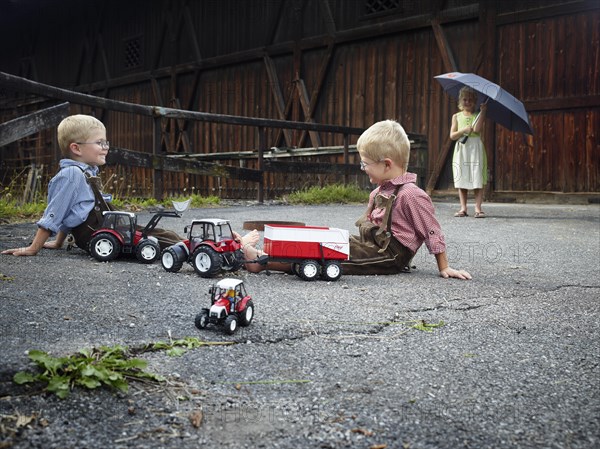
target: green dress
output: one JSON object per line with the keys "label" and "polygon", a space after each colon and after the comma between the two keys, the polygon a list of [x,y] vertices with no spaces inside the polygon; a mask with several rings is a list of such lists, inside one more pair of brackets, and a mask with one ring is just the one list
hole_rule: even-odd
{"label": "green dress", "polygon": [[[483,188],[487,181],[487,158],[485,149],[479,133],[471,132],[467,140],[464,144],[457,141],[454,150],[452,162],[453,176],[455,188],[466,189],[470,190]],[[466,116],[462,111],[456,114],[459,130],[467,126],[471,126],[478,114],[471,116]]]}

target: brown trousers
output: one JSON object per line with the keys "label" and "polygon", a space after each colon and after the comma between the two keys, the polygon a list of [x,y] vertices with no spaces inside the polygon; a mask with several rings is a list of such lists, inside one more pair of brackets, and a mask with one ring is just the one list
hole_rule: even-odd
{"label": "brown trousers", "polygon": [[[95,199],[94,207],[88,216],[85,222],[70,231],[75,239],[75,242],[78,247],[87,251],[89,242],[93,233],[102,226],[103,220],[102,211],[115,210],[111,204],[106,202],[101,192],[100,179],[89,175],[85,173],[86,178],[93,191]],[[161,250],[184,239],[174,232],[158,228],[154,228],[149,234],[157,238]],[[144,227],[138,226],[138,230]]]}
{"label": "brown trousers", "polygon": [[413,252],[398,241],[391,233],[391,215],[396,197],[401,186],[399,186],[395,193],[389,197],[377,194],[373,206],[386,209],[382,223],[386,223],[384,228],[377,226],[367,220],[368,211],[355,223],[359,228],[360,235],[350,237],[350,260],[342,262],[343,273],[351,275],[372,275],[376,274],[385,275],[410,271],[410,263],[414,256]]}

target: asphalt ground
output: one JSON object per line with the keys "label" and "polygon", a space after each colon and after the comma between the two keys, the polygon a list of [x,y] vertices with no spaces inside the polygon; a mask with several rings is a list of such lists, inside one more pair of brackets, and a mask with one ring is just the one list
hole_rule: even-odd
{"label": "asphalt ground", "polygon": [[[208,304],[207,292],[214,280],[200,278],[187,264],[179,273],[166,273],[160,264],[144,265],[129,259],[100,264],[81,250],[44,250],[34,258],[0,257],[0,363],[0,447],[31,448],[256,448],[591,448],[600,446],[599,318],[600,306],[600,206],[591,205],[484,204],[486,219],[453,218],[456,204],[436,202],[436,212],[446,236],[451,266],[470,271],[473,281],[445,280],[438,276],[434,258],[423,249],[415,256],[416,271],[392,276],[343,276],[338,282],[306,282],[293,275],[239,272],[229,276],[243,279],[257,307],[254,322],[231,337],[213,326],[199,332],[194,325],[194,315]],[[11,381],[17,371],[34,369],[26,352],[36,348],[62,357],[86,348],[120,344],[131,348],[182,337],[197,337],[206,342],[233,342],[191,349],[176,358],[163,351],[140,354],[149,364],[146,370],[166,377],[161,384],[132,382],[126,394],[103,388],[92,390],[75,388],[65,400],[42,392],[39,386],[21,387]],[[231,220],[234,229],[242,231],[243,221],[288,220],[355,230],[353,223],[365,207],[352,205],[306,206],[240,204],[224,208],[188,210],[181,219],[166,219],[160,225],[180,232],[192,218],[218,217]],[[0,250],[28,243],[35,231],[35,224],[0,224]],[[426,331],[418,328],[423,323],[440,325]],[[146,223],[151,214],[142,213],[139,222]]]}

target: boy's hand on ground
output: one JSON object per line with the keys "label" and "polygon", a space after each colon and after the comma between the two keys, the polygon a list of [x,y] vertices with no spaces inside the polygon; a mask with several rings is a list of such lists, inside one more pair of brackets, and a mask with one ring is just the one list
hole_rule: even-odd
{"label": "boy's hand on ground", "polygon": [[441,271],[440,272],[440,276],[447,279],[448,278],[454,278],[466,280],[470,280],[473,278],[472,277],[467,271],[463,270],[456,270],[452,268],[448,267]]}
{"label": "boy's hand on ground", "polygon": [[37,255],[38,251],[37,249],[30,247],[21,247],[23,248],[18,248],[10,249],[2,251],[2,254],[18,256],[33,256]]}

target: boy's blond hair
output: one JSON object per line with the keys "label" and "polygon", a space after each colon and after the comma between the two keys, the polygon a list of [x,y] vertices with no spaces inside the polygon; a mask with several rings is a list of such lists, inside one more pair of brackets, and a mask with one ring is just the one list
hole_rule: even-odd
{"label": "boy's blond hair", "polygon": [[374,161],[381,161],[387,157],[392,160],[406,171],[407,170],[410,154],[410,142],[406,133],[402,126],[397,122],[393,120],[384,120],[374,124],[365,131],[359,138],[357,142],[357,149],[360,155],[367,157]]}
{"label": "boy's blond hair", "polygon": [[57,130],[57,135],[59,146],[63,155],[68,158],[71,158],[70,144],[76,142],[86,142],[94,130],[107,131],[103,123],[95,117],[88,115],[79,114],[66,117],[59,123]]}
{"label": "boy's blond hair", "polygon": [[462,99],[468,97],[472,97],[475,104],[477,101],[478,97],[478,93],[472,88],[468,86],[465,86],[460,89],[458,99],[458,108],[461,112],[464,109],[462,103]]}

